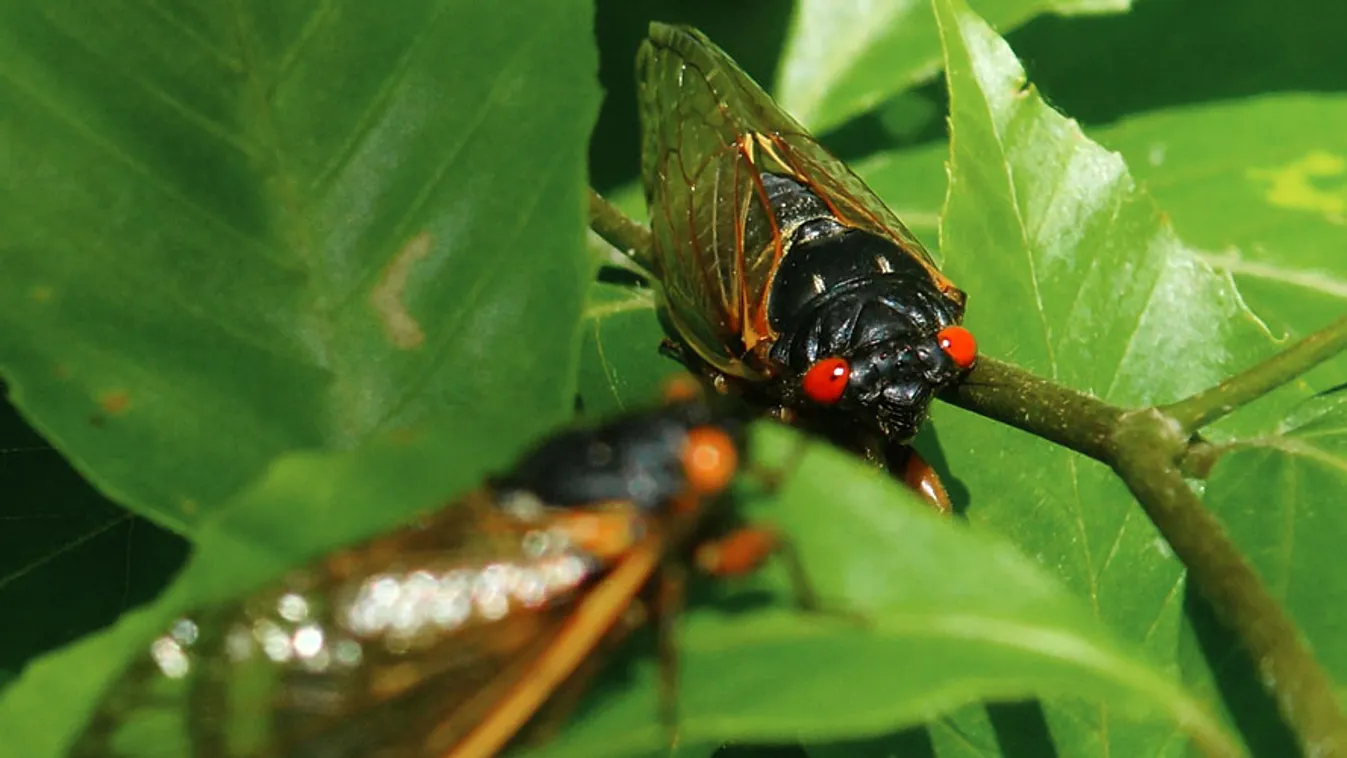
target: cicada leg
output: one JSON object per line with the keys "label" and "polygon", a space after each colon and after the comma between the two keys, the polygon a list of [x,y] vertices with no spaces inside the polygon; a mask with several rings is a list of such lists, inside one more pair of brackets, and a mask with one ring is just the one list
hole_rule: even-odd
{"label": "cicada leg", "polygon": [[669,338],[664,338],[661,342],[659,348],[659,352],[661,356],[671,359],[681,364],[690,371],[697,371],[696,366],[689,361],[688,351],[679,343]]}
{"label": "cicada leg", "polygon": [[705,380],[708,385],[721,395],[729,394],[736,391],[730,379],[722,372],[709,365],[686,346],[672,339],[666,338],[661,341],[659,350],[660,354],[677,362],[693,374]]}
{"label": "cicada leg", "polygon": [[922,457],[915,449],[909,446],[890,450],[887,461],[889,470],[917,493],[942,515],[951,515],[953,511],[952,502],[939,475]]}
{"label": "cicada leg", "polygon": [[813,585],[793,544],[777,531],[766,526],[750,526],[736,529],[716,539],[703,542],[696,549],[694,561],[699,570],[711,576],[726,577],[743,575],[761,566],[770,555],[781,558],[787,571],[795,602],[801,611],[817,612],[820,608]]}
{"label": "cicada leg", "polygon": [[863,614],[849,609],[822,604],[803,561],[793,543],[779,531],[763,525],[754,525],[735,529],[715,539],[702,541],[694,553],[694,565],[703,573],[721,578],[743,575],[761,566],[770,555],[781,559],[788,576],[795,605],[800,612],[844,620],[854,624],[869,625],[870,619]]}
{"label": "cicada leg", "polygon": [[657,579],[654,607],[660,676],[659,711],[660,721],[666,732],[671,753],[677,745],[679,736],[678,721],[678,654],[676,634],[676,622],[684,606],[686,593],[686,574],[682,565],[673,560],[666,560]]}

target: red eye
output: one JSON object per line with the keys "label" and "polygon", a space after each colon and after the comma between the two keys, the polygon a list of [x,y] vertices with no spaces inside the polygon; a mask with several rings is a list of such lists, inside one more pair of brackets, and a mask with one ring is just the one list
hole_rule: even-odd
{"label": "red eye", "polygon": [[836,403],[842,396],[846,388],[850,373],[850,366],[844,358],[833,357],[816,361],[806,372],[803,379],[803,392],[814,402],[826,405]]}
{"label": "red eye", "polygon": [[960,368],[968,369],[975,363],[977,356],[977,346],[975,338],[967,329],[957,325],[946,327],[938,332],[937,339],[940,347]]}

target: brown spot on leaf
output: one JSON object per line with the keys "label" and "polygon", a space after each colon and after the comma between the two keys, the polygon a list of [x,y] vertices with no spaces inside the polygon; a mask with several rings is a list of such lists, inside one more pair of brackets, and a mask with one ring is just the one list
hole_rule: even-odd
{"label": "brown spot on leaf", "polygon": [[410,273],[414,264],[428,255],[431,243],[430,234],[423,232],[406,243],[386,267],[370,294],[368,302],[377,314],[390,341],[399,349],[413,349],[424,342],[424,334],[419,324],[406,308],[403,298]]}
{"label": "brown spot on leaf", "polygon": [[113,416],[120,415],[126,411],[130,405],[130,401],[128,393],[124,390],[113,390],[105,393],[98,400],[100,407],[109,415]]}
{"label": "brown spot on leaf", "polygon": [[418,427],[401,427],[390,431],[389,438],[394,445],[410,445],[418,441],[424,437],[424,430]]}
{"label": "brown spot on leaf", "polygon": [[190,498],[182,498],[179,503],[179,507],[182,513],[185,515],[191,516],[196,515],[199,507],[196,501]]}
{"label": "brown spot on leaf", "polygon": [[56,363],[53,369],[53,374],[56,379],[61,380],[65,380],[70,378],[71,374],[70,368],[66,364],[60,363]]}
{"label": "brown spot on leaf", "polygon": [[50,301],[54,292],[52,287],[44,285],[33,286],[30,292],[30,296],[33,301],[40,303],[44,303]]}

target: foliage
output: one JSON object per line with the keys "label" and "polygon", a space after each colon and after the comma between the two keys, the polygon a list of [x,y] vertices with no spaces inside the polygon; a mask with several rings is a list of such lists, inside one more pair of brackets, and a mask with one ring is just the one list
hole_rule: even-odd
{"label": "foliage", "polygon": [[[0,669],[16,680],[0,697],[0,734],[25,756],[57,756],[113,674],[153,631],[186,607],[235,594],[324,549],[388,528],[475,481],[570,413],[577,392],[588,416],[647,402],[672,364],[656,355],[659,332],[649,291],[592,280],[598,255],[582,238],[586,138],[597,108],[590,8],[582,2],[356,4],[241,3],[219,11],[127,3],[65,10],[26,0],[2,9],[6,232],[0,246],[0,372],[16,409],[116,508],[102,501],[15,421],[0,441],[4,533],[0,603],[35,620],[0,631]],[[842,151],[933,250],[970,298],[969,323],[988,353],[1122,405],[1172,402],[1249,366],[1342,313],[1347,176],[1343,82],[1301,86],[1306,55],[1332,62],[1337,40],[1279,51],[1255,73],[1235,67],[1176,93],[1172,80],[1148,102],[1150,61],[1110,80],[1078,62],[1084,35],[1103,59],[1125,28],[1175,34],[1197,51],[1275,11],[1247,0],[1210,28],[1194,2],[1141,3],[1129,15],[1039,20],[1009,38],[1060,108],[1127,118],[1082,129],[1044,104],[1007,46],[962,5],[834,4],[798,0],[792,17],[770,7],[600,7],[598,29],[608,100],[591,147],[591,174],[637,215],[630,56],[648,19],[695,21]],[[948,476],[967,523],[935,520],[895,486],[833,451],[815,446],[781,493],[743,492],[745,513],[785,525],[824,595],[874,619],[868,629],[791,612],[779,572],[700,594],[683,627],[682,748],[693,755],[725,742],[804,742],[810,755],[1184,754],[1184,731],[1211,747],[1235,729],[1257,755],[1286,755],[1288,737],[1250,664],[1184,581],[1184,571],[1122,485],[1100,464],[967,412],[941,405],[919,446]],[[1197,486],[1294,618],[1341,689],[1347,670],[1338,617],[1347,589],[1333,554],[1347,533],[1335,495],[1344,488],[1343,405],[1330,391],[1347,378],[1338,359],[1216,425],[1208,437],[1232,448]],[[659,747],[652,657],[634,652],[545,755],[637,755]],[[970,4],[1004,33],[1042,13],[1107,11],[1114,3],[987,0]],[[166,583],[187,542],[196,550],[186,569],[153,604],[72,645]],[[762,428],[760,456],[779,460],[787,435]],[[948,99],[929,80],[948,70]]]}

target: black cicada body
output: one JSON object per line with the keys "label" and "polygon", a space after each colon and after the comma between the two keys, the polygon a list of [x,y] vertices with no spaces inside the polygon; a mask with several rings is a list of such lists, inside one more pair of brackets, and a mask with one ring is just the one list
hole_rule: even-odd
{"label": "black cicada body", "polygon": [[663,314],[685,358],[722,385],[733,384],[742,393],[875,456],[873,440],[889,451],[907,445],[927,417],[929,404],[938,392],[963,378],[976,360],[976,342],[961,325],[966,296],[937,269],[926,250],[874,193],[787,114],[722,51],[694,29],[654,24],[638,55],[637,73],[643,134],[643,178],[653,233],[651,264],[663,295]]}
{"label": "black cicada body", "polygon": [[[71,752],[73,758],[162,755],[222,758],[485,758],[495,755],[525,728],[549,719],[557,702],[576,692],[600,651],[644,619],[638,598],[670,556],[704,542],[709,506],[724,492],[737,472],[743,451],[743,420],[685,391],[660,408],[558,433],[521,458],[512,469],[417,524],[325,557],[234,603],[193,613],[172,625],[110,690]],[[738,553],[716,553],[740,568],[752,564],[773,548],[769,532],[738,530],[730,544]]]}

